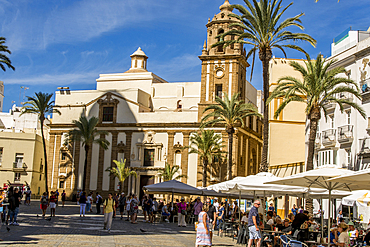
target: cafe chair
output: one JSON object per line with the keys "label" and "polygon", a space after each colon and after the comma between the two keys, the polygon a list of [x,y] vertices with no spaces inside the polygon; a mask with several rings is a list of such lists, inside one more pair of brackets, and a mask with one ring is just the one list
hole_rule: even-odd
{"label": "cafe chair", "polygon": [[308,247],[305,243],[295,240],[290,239],[290,238],[285,235],[281,235],[280,238],[281,242],[283,247]]}

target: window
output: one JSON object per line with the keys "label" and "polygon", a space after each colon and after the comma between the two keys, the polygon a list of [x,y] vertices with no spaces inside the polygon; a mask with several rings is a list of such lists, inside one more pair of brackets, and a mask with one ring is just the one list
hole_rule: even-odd
{"label": "window", "polygon": [[182,103],[180,99],[177,103],[177,111],[182,111]]}
{"label": "window", "polygon": [[41,158],[40,165],[40,171],[41,173],[45,170],[44,169],[43,163]]}
{"label": "window", "polygon": [[62,152],[61,156],[61,160],[64,161],[65,161],[67,157],[67,153],[66,152]]}
{"label": "window", "polygon": [[154,158],[155,150],[153,149],[144,149],[144,166],[154,166]]}
{"label": "window", "polygon": [[23,168],[23,160],[24,154],[22,153],[16,153],[15,160],[15,167],[18,168]]}
{"label": "window", "polygon": [[251,116],[249,116],[249,128],[253,130],[253,117]]}
{"label": "window", "polygon": [[110,106],[108,107],[103,107],[103,117],[102,121],[105,122],[113,122],[114,108],[115,107]]}
{"label": "window", "polygon": [[19,182],[21,178],[21,173],[15,173],[14,182]]}
{"label": "window", "polygon": [[43,180],[42,179],[42,175],[40,173],[39,177],[39,181]]}
{"label": "window", "polygon": [[[232,34],[230,39],[233,40],[235,39],[235,36],[233,35]],[[229,48],[234,49],[234,43],[229,46],[231,47]]]}
{"label": "window", "polygon": [[1,146],[0,151],[0,166],[1,166],[3,155],[3,149]]}
{"label": "window", "polygon": [[59,187],[60,189],[64,189],[64,181],[60,181],[59,183]]}
{"label": "window", "polygon": [[222,98],[222,84],[216,84],[215,88],[216,86],[216,96],[219,96],[217,97]]}
{"label": "window", "polygon": [[330,115],[332,116],[329,116],[330,120],[330,126],[333,130],[334,128],[334,124],[335,118],[334,120],[334,115]]}
{"label": "window", "polygon": [[[223,45],[219,45],[218,47],[217,45],[217,52],[223,52]],[[223,28],[222,30],[221,28],[218,32],[218,35],[225,33],[224,32]],[[222,40],[219,38],[217,38],[218,43],[220,41]]]}
{"label": "window", "polygon": [[348,149],[346,150],[347,154],[347,166],[350,167],[351,167],[351,149]]}
{"label": "window", "polygon": [[349,111],[346,112],[347,118],[347,124],[350,125],[351,123],[351,112]]}
{"label": "window", "polygon": [[38,187],[38,193],[36,194],[40,195],[40,187]]}

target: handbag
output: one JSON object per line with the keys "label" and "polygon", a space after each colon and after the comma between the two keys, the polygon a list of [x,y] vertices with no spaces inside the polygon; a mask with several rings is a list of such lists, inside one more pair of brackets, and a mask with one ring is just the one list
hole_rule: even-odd
{"label": "handbag", "polygon": [[181,211],[182,216],[183,215],[187,215],[187,211],[183,209]]}

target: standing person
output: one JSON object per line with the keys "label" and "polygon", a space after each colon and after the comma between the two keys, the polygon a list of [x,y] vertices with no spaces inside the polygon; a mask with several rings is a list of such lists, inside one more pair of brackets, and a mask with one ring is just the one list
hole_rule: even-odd
{"label": "standing person", "polygon": [[56,206],[58,206],[59,196],[58,188],[55,192],[56,202]]}
{"label": "standing person", "polygon": [[195,202],[193,210],[194,210],[195,222],[199,221],[198,220],[198,216],[201,211],[203,207],[203,203],[201,202],[201,198],[199,197],[197,197],[196,202]]}
{"label": "standing person", "polygon": [[113,215],[116,209],[115,205],[115,201],[112,197],[112,193],[110,193],[109,192],[107,200],[106,198],[103,205],[104,221],[104,229],[107,229],[109,233],[110,232],[112,221]]}
{"label": "standing person", "polygon": [[341,220],[343,217],[342,209],[341,211],[340,209],[337,215],[337,224],[340,224]]}
{"label": "standing person", "polygon": [[51,195],[49,199],[49,203],[51,212],[51,217],[54,216],[55,218],[56,204],[56,197],[54,192],[52,191],[51,190]]}
{"label": "standing person", "polygon": [[210,234],[211,243],[212,241],[213,233],[216,221],[216,209],[213,204],[212,204],[210,199],[207,199],[206,204],[207,202],[208,209],[207,213],[209,220],[210,224],[209,228]]}
{"label": "standing person", "polygon": [[119,205],[121,217],[121,221],[123,219],[124,209],[125,211],[126,199],[125,194],[126,193],[122,192],[119,198]]}
{"label": "standing person", "polygon": [[145,194],[142,200],[142,208],[144,216],[144,221],[146,224],[147,220],[147,215],[148,211],[147,206],[147,202],[148,200],[146,195]]}
{"label": "standing person", "polygon": [[126,207],[127,217],[126,221],[129,221],[130,215],[130,208],[131,200],[131,196],[128,196],[126,200]]}
{"label": "standing person", "polygon": [[25,201],[25,205],[26,205],[30,206],[31,196],[31,192],[30,187],[28,187],[26,192],[24,193],[26,194]]}
{"label": "standing person", "polygon": [[240,214],[239,210],[240,211],[238,206],[238,202],[236,201],[234,201],[234,206],[232,218],[237,219],[239,219],[239,214]]}
{"label": "standing person", "polygon": [[136,195],[134,193],[133,195],[130,203],[130,207],[131,223],[133,224],[137,224],[137,218],[138,208],[139,202]]}
{"label": "standing person", "polygon": [[19,207],[21,203],[22,196],[22,192],[17,188],[14,189],[15,204],[16,208],[15,207],[15,212],[13,225],[19,226],[17,225],[19,225],[16,220],[17,220],[17,216],[19,213]]}
{"label": "standing person", "polygon": [[49,203],[48,200],[47,194],[48,193],[44,192],[42,197],[40,199],[40,207],[42,211],[42,216],[45,217],[46,211]]}
{"label": "standing person", "polygon": [[77,190],[76,198],[77,202],[77,206],[79,204],[80,194],[80,190]]}
{"label": "standing person", "polygon": [[295,204],[293,204],[293,206],[291,210],[291,212],[292,212],[295,217],[297,213],[297,209]]}
{"label": "standing person", "polygon": [[86,206],[86,212],[92,212],[92,204],[93,200],[92,196],[92,192],[91,191],[87,197]]}
{"label": "standing person", "polygon": [[62,207],[64,207],[66,199],[66,194],[64,189],[61,195],[62,203]]}
{"label": "standing person", "polygon": [[274,212],[275,210],[274,205],[273,207],[273,203],[270,203],[270,205],[268,209],[268,211],[270,211]]}
{"label": "standing person", "polygon": [[218,214],[217,223],[217,229],[219,230],[219,234],[222,231],[221,226],[225,218],[225,211],[224,204],[222,201],[219,206]]}
{"label": "standing person", "polygon": [[178,227],[186,227],[185,216],[186,218],[186,209],[187,205],[184,198],[181,198],[181,202],[180,202],[177,204],[178,208]]}
{"label": "standing person", "polygon": [[303,213],[304,211],[302,204],[300,207],[299,205],[298,213]]}
{"label": "standing person", "polygon": [[209,218],[207,213],[209,209],[208,205],[207,204],[203,206],[201,211],[198,215],[198,221],[196,239],[196,247],[200,246],[210,246],[212,245],[209,228]]}
{"label": "standing person", "polygon": [[103,201],[103,199],[99,193],[100,192],[96,192],[96,208],[97,214],[100,214],[101,213],[100,208],[101,205]]}
{"label": "standing person", "polygon": [[156,215],[158,212],[158,206],[159,206],[157,201],[156,198],[153,198],[153,207],[152,205],[153,211],[152,216],[152,220],[155,221]]}
{"label": "standing person", "polygon": [[260,220],[258,212],[258,208],[259,208],[261,204],[259,200],[255,200],[257,201],[254,201],[254,204],[249,213],[248,220],[249,238],[248,247],[251,247],[254,240],[257,242],[255,246],[260,247],[261,243],[261,236],[259,227],[260,223]]}
{"label": "standing person", "polygon": [[87,200],[86,192],[84,191],[82,195],[81,194],[79,202],[80,204],[80,216],[81,218],[83,214],[83,217],[85,217],[85,213]]}
{"label": "standing person", "polygon": [[9,222],[10,220],[9,225],[13,225],[16,221],[17,217],[16,212],[17,205],[16,207],[16,198],[15,192],[13,187],[10,187],[9,191],[8,192],[8,204],[9,202],[8,208]]}
{"label": "standing person", "polygon": [[148,196],[147,205],[147,206],[148,222],[153,223],[153,202],[150,196]]}
{"label": "standing person", "polygon": [[340,233],[339,238],[338,236],[338,241],[336,243],[337,246],[344,247],[349,247],[350,245],[350,238],[347,231],[348,227],[348,225],[346,223],[342,222],[338,225],[338,230]]}
{"label": "standing person", "polygon": [[216,210],[216,214],[218,214],[219,206],[218,198],[214,198],[214,203],[213,204]]}

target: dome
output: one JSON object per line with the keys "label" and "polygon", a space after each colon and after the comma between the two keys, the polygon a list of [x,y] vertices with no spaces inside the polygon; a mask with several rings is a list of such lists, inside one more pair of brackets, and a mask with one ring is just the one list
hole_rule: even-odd
{"label": "dome", "polygon": [[232,8],[229,2],[229,0],[225,0],[225,2],[219,7],[221,11],[223,10],[227,10],[232,11]]}

